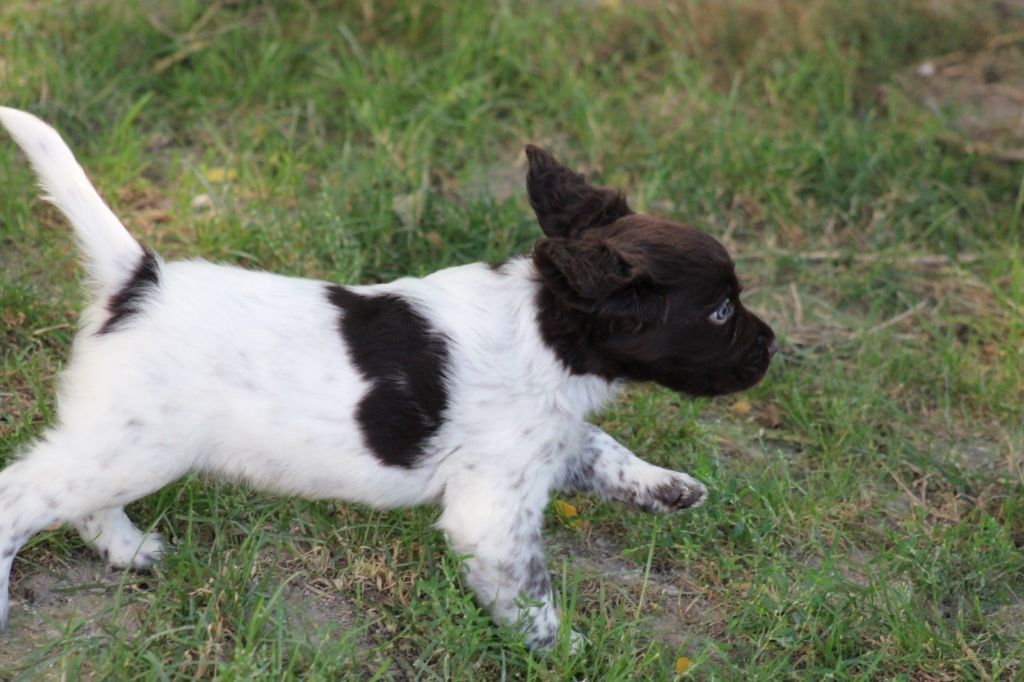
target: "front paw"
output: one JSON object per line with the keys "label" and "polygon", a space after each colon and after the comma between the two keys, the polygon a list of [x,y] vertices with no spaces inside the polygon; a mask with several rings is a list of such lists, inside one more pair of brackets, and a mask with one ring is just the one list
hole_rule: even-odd
{"label": "front paw", "polygon": [[591,641],[584,635],[574,630],[570,630],[569,653],[574,656],[580,653],[589,646],[591,645]]}
{"label": "front paw", "polygon": [[654,483],[638,491],[635,500],[636,506],[641,510],[648,513],[654,513],[675,512],[699,506],[707,499],[707,490],[705,486],[695,479],[685,474],[672,472],[661,482]]}

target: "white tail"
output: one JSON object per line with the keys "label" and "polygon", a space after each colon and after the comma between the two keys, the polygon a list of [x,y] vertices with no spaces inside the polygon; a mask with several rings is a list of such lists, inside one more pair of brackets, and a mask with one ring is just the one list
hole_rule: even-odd
{"label": "white tail", "polygon": [[0,121],[28,158],[45,193],[44,198],[56,206],[72,224],[88,270],[101,292],[116,290],[129,280],[144,253],[142,247],[130,234],[98,194],[64,141],[53,128],[29,113],[0,106]]}

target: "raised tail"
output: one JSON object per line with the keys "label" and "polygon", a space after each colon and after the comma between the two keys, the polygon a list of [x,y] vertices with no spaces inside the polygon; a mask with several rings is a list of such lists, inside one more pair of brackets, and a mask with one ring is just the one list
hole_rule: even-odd
{"label": "raised tail", "polygon": [[88,271],[101,293],[116,291],[130,280],[146,253],[143,248],[130,234],[98,194],[62,138],[55,130],[32,114],[0,106],[0,121],[28,158],[45,193],[44,197],[61,211],[73,226]]}

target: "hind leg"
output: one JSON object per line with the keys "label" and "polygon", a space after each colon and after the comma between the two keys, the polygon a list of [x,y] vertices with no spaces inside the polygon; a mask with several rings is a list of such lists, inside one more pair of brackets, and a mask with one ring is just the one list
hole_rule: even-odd
{"label": "hind leg", "polygon": [[[126,451],[122,439],[112,439],[108,430],[100,437],[55,431],[37,443],[26,456],[0,471],[0,629],[7,625],[9,576],[14,556],[29,538],[43,528],[57,522],[75,521],[80,530],[98,531],[90,537],[101,549],[109,545],[117,549],[116,559],[132,563],[142,554],[151,555],[155,539],[145,537],[125,518],[121,506],[154,491],[184,473],[181,466],[169,460],[167,452],[135,443]],[[130,550],[123,546],[130,540],[139,540]]]}
{"label": "hind leg", "polygon": [[163,542],[158,533],[144,533],[133,525],[125,513],[123,507],[115,507],[91,513],[77,520],[74,524],[83,539],[106,560],[113,566],[143,568],[152,565],[163,554]]}
{"label": "hind leg", "polygon": [[58,510],[64,502],[49,484],[53,479],[46,480],[45,472],[31,462],[23,460],[14,463],[0,473],[0,628],[6,627],[8,615],[8,599],[9,577],[15,554],[34,533],[60,519]]}

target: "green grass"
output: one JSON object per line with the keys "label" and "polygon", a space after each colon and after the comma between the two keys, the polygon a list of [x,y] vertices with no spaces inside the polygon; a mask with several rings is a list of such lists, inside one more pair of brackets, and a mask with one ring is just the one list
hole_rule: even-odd
{"label": "green grass", "polygon": [[[105,197],[136,234],[168,258],[192,256],[343,282],[377,281],[527,251],[539,234],[522,192],[524,142],[545,143],[569,163],[627,191],[634,207],[699,226],[728,242],[747,287],[746,301],[780,332],[784,351],[763,383],[745,396],[694,402],[653,387],[634,387],[600,421],[610,432],[650,461],[692,472],[711,488],[710,503],[692,514],[657,518],[579,497],[577,519],[548,516],[549,559],[568,620],[594,643],[582,654],[530,655],[512,632],[491,627],[457,579],[458,562],[434,527],[436,508],[380,513],[352,505],[275,499],[199,479],[183,480],[131,506],[132,518],[167,535],[174,549],[152,575],[105,571],[70,530],[46,530],[21,552],[13,570],[15,606],[11,632],[0,636],[0,677],[281,679],[672,679],[678,657],[692,660],[685,676],[706,680],[1024,680],[1024,245],[1021,238],[1022,168],[957,142],[949,106],[934,114],[901,92],[897,77],[928,57],[982,50],[995,34],[1024,29],[1024,17],[996,3],[861,0],[496,3],[391,2],[14,2],[0,8],[0,103],[32,110],[60,128]],[[68,350],[82,296],[69,227],[35,196],[32,176],[12,143],[0,140],[0,463],[12,457],[53,419],[54,381]],[[925,255],[945,256],[944,264],[920,264]]]}

